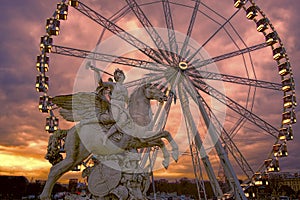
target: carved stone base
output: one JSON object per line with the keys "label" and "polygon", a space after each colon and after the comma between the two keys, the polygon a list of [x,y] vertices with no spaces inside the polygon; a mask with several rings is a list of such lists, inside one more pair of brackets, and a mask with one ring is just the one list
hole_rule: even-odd
{"label": "carved stone base", "polygon": [[120,155],[114,155],[112,158],[106,157],[104,161],[102,157],[98,164],[92,167],[88,168],[84,171],[84,175],[88,175],[88,187],[94,199],[101,200],[146,200],[146,193],[150,185],[150,173],[145,171],[145,169],[141,169],[138,164],[140,161],[135,158],[129,159],[126,154]]}

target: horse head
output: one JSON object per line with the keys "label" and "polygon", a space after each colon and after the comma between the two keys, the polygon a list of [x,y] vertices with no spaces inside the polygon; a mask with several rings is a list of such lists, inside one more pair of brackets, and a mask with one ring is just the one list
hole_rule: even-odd
{"label": "horse head", "polygon": [[156,100],[160,102],[161,104],[163,101],[167,101],[168,98],[165,93],[161,91],[162,90],[157,87],[158,85],[156,84],[146,84],[142,87],[144,87],[144,94],[146,98],[152,100]]}

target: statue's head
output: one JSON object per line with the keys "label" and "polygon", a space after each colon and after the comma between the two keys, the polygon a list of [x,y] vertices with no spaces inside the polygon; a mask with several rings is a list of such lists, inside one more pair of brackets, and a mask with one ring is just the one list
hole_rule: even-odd
{"label": "statue's head", "polygon": [[118,82],[122,79],[124,80],[125,79],[125,75],[123,71],[117,68],[114,73],[114,79],[117,83]]}

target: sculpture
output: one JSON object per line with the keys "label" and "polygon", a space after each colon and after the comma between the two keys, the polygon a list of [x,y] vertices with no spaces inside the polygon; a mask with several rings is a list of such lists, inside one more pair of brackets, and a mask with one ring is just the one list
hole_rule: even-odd
{"label": "sculpture", "polygon": [[[128,103],[128,111],[125,107],[125,102],[121,102],[116,96],[117,92],[107,96],[115,88],[119,88],[124,97],[124,88],[116,83],[111,81],[105,82],[100,81],[97,89],[97,93],[92,93],[80,92],[75,94],[58,96],[53,98],[53,103],[61,108],[60,113],[62,117],[69,121],[80,122],[67,131],[63,130],[57,130],[49,140],[48,151],[46,157],[53,165],[50,170],[46,184],[40,197],[42,200],[49,199],[51,192],[56,181],[65,173],[84,161],[92,153],[99,162],[84,174],[88,176],[89,188],[96,199],[106,199],[110,196],[114,196],[115,199],[145,199],[145,191],[149,185],[149,174],[143,173],[143,169],[138,166],[139,158],[132,158],[137,150],[141,148],[158,146],[162,150],[164,159],[163,162],[164,167],[168,168],[170,156],[161,138],[166,138],[172,147],[172,157],[176,162],[178,158],[178,148],[171,135],[168,131],[162,130],[152,130],[149,128],[152,118],[150,114],[151,109],[150,100],[154,99],[162,103],[168,99],[166,95],[155,85],[151,84],[145,84],[137,88],[130,96]],[[64,147],[66,154],[66,158],[62,160],[58,153],[57,141],[65,136],[65,143]],[[114,174],[114,183],[109,186],[105,191],[101,185],[101,180],[105,184],[111,177],[105,177],[103,173],[108,174]],[[104,164],[105,162],[109,162],[116,167],[113,170]],[[117,76],[123,76],[121,70],[116,71]],[[111,96],[114,100],[110,101]],[[152,134],[150,137],[146,134]]]}

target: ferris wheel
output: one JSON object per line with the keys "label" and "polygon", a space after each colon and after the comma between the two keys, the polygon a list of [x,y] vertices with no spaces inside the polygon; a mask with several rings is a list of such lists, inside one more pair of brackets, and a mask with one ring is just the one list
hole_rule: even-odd
{"label": "ferris wheel", "polygon": [[[53,16],[46,20],[46,34],[41,37],[40,53],[37,57],[36,66],[39,73],[36,79],[36,90],[42,94],[39,99],[39,110],[49,115],[46,119],[46,131],[53,134],[58,128],[58,120],[48,91],[49,83],[48,70],[51,70],[49,54],[57,54],[85,59],[93,65],[95,70],[101,73],[103,78],[107,78],[112,74],[114,67],[122,69],[126,74],[125,86],[130,90],[144,83],[155,83],[168,87],[174,99],[165,125],[178,140],[185,138],[187,146],[181,151],[188,151],[191,157],[198,190],[204,190],[202,170],[204,171],[212,186],[215,196],[222,197],[226,192],[220,187],[214,163],[220,163],[224,176],[229,183],[231,193],[238,199],[245,199],[251,195],[247,191],[254,185],[268,185],[268,173],[280,171],[279,158],[288,156],[287,145],[293,138],[292,126],[296,121],[295,109],[296,105],[295,85],[290,61],[282,41],[268,17],[253,0],[241,0],[214,2],[207,0],[128,0],[120,2],[111,10],[93,9],[88,5],[89,1],[65,0],[59,2]],[[72,16],[68,9],[76,10],[81,14],[92,21],[102,29],[99,39],[93,51],[55,44],[55,38],[64,33],[61,22]],[[213,151],[219,162],[212,161],[209,151]],[[110,2],[104,0],[96,3],[100,5]],[[238,179],[243,179],[242,187]]]}

